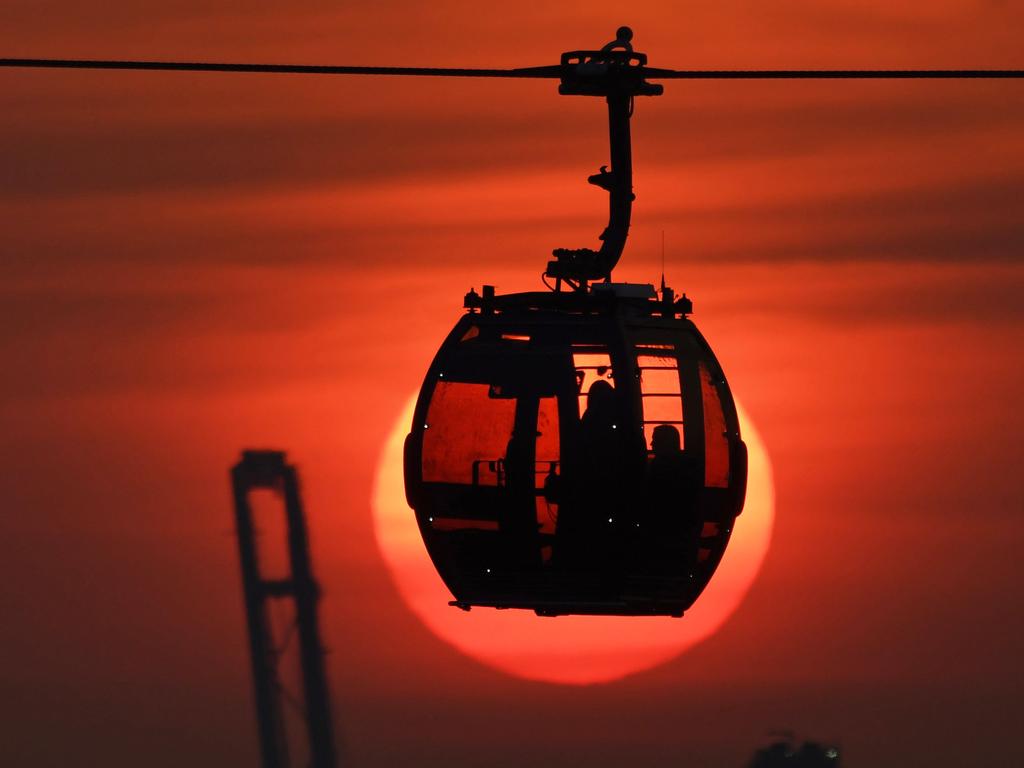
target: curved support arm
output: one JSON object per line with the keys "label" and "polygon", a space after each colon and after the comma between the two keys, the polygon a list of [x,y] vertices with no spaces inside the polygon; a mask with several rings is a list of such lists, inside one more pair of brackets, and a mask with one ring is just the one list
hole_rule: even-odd
{"label": "curved support arm", "polygon": [[643,76],[647,58],[645,54],[632,52],[630,41],[632,35],[628,28],[622,28],[613,42],[600,51],[575,51],[562,54],[563,77],[558,92],[563,95],[601,96],[607,101],[610,150],[610,170],[603,166],[600,172],[589,177],[588,181],[609,193],[609,223],[600,237],[602,244],[598,251],[587,248],[554,250],[555,261],[549,262],[544,276],[556,279],[556,291],[565,283],[575,290],[585,290],[589,281],[610,279],[611,273],[621,257],[628,235],[633,200],[630,122],[634,96],[656,96],[662,93],[662,85],[646,83]]}
{"label": "curved support arm", "polygon": [[611,171],[607,174],[607,186],[599,184],[609,192],[609,224],[601,236],[602,245],[595,259],[594,270],[599,278],[610,279],[611,272],[621,257],[627,238],[630,224],[632,203],[635,197],[632,187],[632,169],[630,119],[632,96],[624,93],[614,93],[607,96],[611,158]]}
{"label": "curved support arm", "polygon": [[549,263],[546,275],[566,282],[578,289],[584,288],[589,280],[610,280],[611,272],[621,257],[628,235],[633,200],[630,122],[633,95],[627,89],[616,89],[607,93],[611,167],[602,166],[599,172],[589,177],[588,182],[609,192],[609,222],[600,237],[602,244],[598,252],[588,248],[578,249],[557,249],[552,252],[557,261]]}

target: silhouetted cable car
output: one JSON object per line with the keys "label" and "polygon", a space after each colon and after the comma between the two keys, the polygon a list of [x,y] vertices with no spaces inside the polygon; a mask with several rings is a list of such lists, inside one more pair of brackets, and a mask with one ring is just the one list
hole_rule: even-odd
{"label": "silhouetted cable car", "polygon": [[747,465],[734,403],[721,369],[705,339],[686,316],[690,303],[665,290],[659,300],[651,286],[601,284],[586,293],[469,294],[468,310],[441,347],[423,384],[406,450],[407,493],[431,557],[458,605],[528,608],[549,616],[568,613],[681,615],[705,588],[721,558],[743,504]]}
{"label": "silhouetted cable car", "polygon": [[724,375],[707,342],[687,316],[693,307],[685,296],[677,300],[670,289],[610,282],[625,243],[633,201],[629,121],[635,96],[662,93],[638,75],[647,58],[631,51],[629,30],[622,29],[616,41],[601,50],[563,54],[561,94],[603,96],[608,104],[612,164],[588,180],[609,193],[610,215],[600,251],[557,249],[544,275],[551,291],[497,296],[491,286],[465,296],[466,313],[440,348],[421,390],[405,452],[407,496],[435,566],[460,607],[527,608],[544,615],[571,614],[682,615],[708,583],[723,554],[744,500],[747,464],[734,403]]}

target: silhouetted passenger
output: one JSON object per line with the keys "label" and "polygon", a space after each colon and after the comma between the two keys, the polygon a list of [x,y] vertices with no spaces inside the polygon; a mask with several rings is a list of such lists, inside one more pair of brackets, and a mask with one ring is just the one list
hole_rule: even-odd
{"label": "silhouetted passenger", "polygon": [[653,574],[681,577],[688,573],[696,558],[699,534],[702,523],[698,516],[696,507],[698,484],[693,460],[682,451],[679,431],[673,425],[661,424],[653,430],[651,444],[653,455],[649,460],[643,510],[637,521],[637,544],[634,561],[643,571]]}
{"label": "silhouetted passenger", "polygon": [[610,442],[617,427],[615,420],[615,394],[614,389],[607,381],[599,380],[591,385],[587,397],[587,408],[581,418],[581,428],[585,443],[585,448],[592,446],[599,450],[606,443]]}
{"label": "silhouetted passenger", "polygon": [[557,534],[561,551],[558,557],[564,564],[611,572],[617,569],[616,540],[622,524],[623,495],[622,468],[623,460],[622,433],[617,422],[617,404],[615,390],[607,381],[599,380],[590,386],[587,397],[587,407],[580,421],[575,487],[572,503],[560,507]]}
{"label": "silhouetted passenger", "polygon": [[599,379],[590,386],[587,398],[587,408],[581,418],[580,424],[582,471],[588,514],[592,519],[602,521],[598,528],[605,528],[609,517],[614,521],[614,498],[620,489],[618,482],[622,459],[621,441],[617,423],[615,391],[609,383]]}

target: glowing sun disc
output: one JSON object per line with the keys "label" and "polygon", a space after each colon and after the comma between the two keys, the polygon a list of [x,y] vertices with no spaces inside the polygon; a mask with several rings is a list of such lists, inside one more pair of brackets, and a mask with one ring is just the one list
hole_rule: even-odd
{"label": "glowing sun disc", "polygon": [[707,589],[683,618],[571,616],[543,619],[526,610],[475,609],[468,613],[449,606],[450,594],[433,567],[403,493],[403,444],[412,420],[415,395],[407,403],[389,435],[380,459],[372,497],[377,543],[405,602],[432,632],[469,657],[517,677],[557,683],[580,684],[610,681],[664,663],[713,634],[737,608],[756,576],[768,548],[774,514],[774,491],[770,463],[762,440],[744,410],[737,403],[742,433],[749,450],[749,475],[746,507],[737,522],[724,558]]}

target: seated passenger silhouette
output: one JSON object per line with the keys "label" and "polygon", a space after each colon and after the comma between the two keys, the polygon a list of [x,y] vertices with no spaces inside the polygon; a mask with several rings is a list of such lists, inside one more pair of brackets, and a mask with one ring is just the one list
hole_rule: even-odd
{"label": "seated passenger silhouette", "polygon": [[643,512],[638,518],[636,561],[644,572],[665,576],[683,577],[688,573],[696,558],[701,523],[696,506],[699,483],[692,459],[682,451],[679,431],[673,425],[661,424],[653,430],[651,444],[653,456],[649,459]]}

